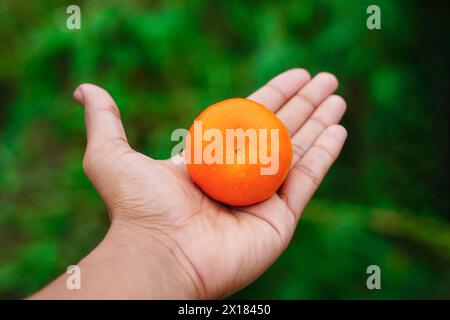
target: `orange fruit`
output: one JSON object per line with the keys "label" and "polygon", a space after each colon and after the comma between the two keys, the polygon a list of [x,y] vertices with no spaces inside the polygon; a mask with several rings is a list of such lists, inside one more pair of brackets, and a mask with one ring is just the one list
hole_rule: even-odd
{"label": "orange fruit", "polygon": [[196,118],[190,129],[185,141],[185,158],[188,171],[193,182],[206,194],[211,198],[228,205],[239,206],[251,205],[268,199],[278,190],[288,173],[292,159],[292,147],[289,132],[275,114],[260,104],[250,100],[241,98],[234,98],[219,102],[208,107]]}

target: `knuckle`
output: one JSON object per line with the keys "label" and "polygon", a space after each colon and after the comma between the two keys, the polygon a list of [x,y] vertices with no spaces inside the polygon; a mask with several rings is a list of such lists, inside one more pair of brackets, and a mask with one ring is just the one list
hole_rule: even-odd
{"label": "knuckle", "polygon": [[300,144],[296,143],[292,143],[292,150],[294,157],[298,158],[296,159],[301,159],[305,153],[306,152],[305,150]]}
{"label": "knuckle", "polygon": [[110,112],[112,112],[114,116],[117,116],[115,117],[119,118],[121,117],[119,108],[118,107],[115,102],[111,100],[109,104],[108,104]]}
{"label": "knuckle", "polygon": [[302,175],[306,177],[317,187],[319,186],[321,181],[319,177],[307,166],[303,164],[297,164],[294,168]]}
{"label": "knuckle", "polygon": [[[118,108],[113,101],[105,101],[104,106],[102,107],[98,107],[96,110],[97,112],[105,114],[111,114],[115,117],[119,118],[120,120],[120,112]],[[103,113],[104,112],[106,113]]]}
{"label": "knuckle", "polygon": [[266,87],[270,89],[281,97],[282,99],[287,100],[288,98],[281,88],[275,84],[271,82],[270,82],[266,84]]}
{"label": "knuckle", "polygon": [[314,104],[310,99],[300,92],[299,92],[295,94],[294,98],[298,99],[298,101],[302,106],[311,110],[313,110],[315,109],[315,105]]}

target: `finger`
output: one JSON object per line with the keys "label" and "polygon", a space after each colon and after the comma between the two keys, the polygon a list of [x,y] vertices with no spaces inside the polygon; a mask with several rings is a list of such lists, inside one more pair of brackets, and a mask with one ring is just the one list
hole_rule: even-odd
{"label": "finger", "polygon": [[[274,194],[270,199],[248,207],[242,207],[238,209],[239,213],[235,213],[238,218],[245,220],[252,219],[254,224],[254,218],[266,223],[266,227],[271,226],[267,229],[273,234],[273,230],[277,233],[280,240],[282,240],[282,244],[287,244],[294,232],[297,220],[291,212],[286,203],[278,194]],[[277,214],[272,214],[277,211]]]}
{"label": "finger", "polygon": [[301,128],[292,138],[293,153],[292,168],[313,144],[323,131],[328,127],[339,122],[343,116],[346,110],[346,103],[344,99],[337,95],[332,95],[325,99],[313,113],[311,116]]}
{"label": "finger", "polygon": [[266,84],[255,92],[251,94],[248,98],[265,106],[272,111],[275,112],[283,105],[304,85],[310,80],[311,76],[305,69],[298,68],[294,68],[280,74],[271,80]]}
{"label": "finger", "polygon": [[317,75],[309,82],[283,106],[277,113],[277,115],[284,124],[292,135],[301,127],[313,112],[317,106],[336,90],[338,86],[338,82],[335,76],[329,73],[323,72]]}
{"label": "finger", "polygon": [[128,146],[128,144],[120,116],[119,110],[114,101],[107,91],[93,84],[82,84],[74,91],[74,98],[85,107],[85,123],[87,134],[88,146],[91,145],[106,147],[119,146]]}
{"label": "finger", "polygon": [[324,131],[305,155],[291,170],[280,192],[280,197],[284,199],[289,207],[298,219],[304,208],[323,179],[329,169],[338,156],[341,150],[347,136],[345,128],[339,125],[332,125]]}

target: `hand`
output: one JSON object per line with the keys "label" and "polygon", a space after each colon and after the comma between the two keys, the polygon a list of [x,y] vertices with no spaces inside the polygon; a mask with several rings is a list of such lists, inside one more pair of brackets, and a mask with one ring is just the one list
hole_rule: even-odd
{"label": "hand", "polygon": [[[290,242],[301,213],[339,153],[346,138],[346,130],[338,124],[347,106],[342,98],[332,94],[338,86],[336,78],[329,73],[320,73],[311,80],[309,73],[303,69],[291,69],[277,76],[248,97],[275,112],[291,133],[294,153],[292,168],[286,180],[278,193],[262,203],[246,207],[229,207],[210,199],[191,182],[184,164],[176,165],[170,160],[154,160],[134,150],[129,146],[117,107],[108,93],[95,85],[83,84],[75,91],[74,98],[85,106],[85,121],[87,133],[87,147],[83,163],[84,170],[106,205],[112,223],[110,231],[104,241],[111,239],[110,250],[127,252],[130,274],[129,287],[142,286],[138,291],[134,288],[134,294],[127,295],[123,286],[119,286],[120,297],[185,298],[219,298],[229,295],[250,283],[265,271],[279,256]],[[155,285],[159,276],[164,283]],[[101,281],[101,278],[92,277],[92,281]]]}

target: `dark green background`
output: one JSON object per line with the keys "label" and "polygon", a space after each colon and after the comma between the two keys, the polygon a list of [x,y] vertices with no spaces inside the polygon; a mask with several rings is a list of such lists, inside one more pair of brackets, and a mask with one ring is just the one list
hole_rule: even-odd
{"label": "dark green background", "polygon": [[[300,0],[278,1],[178,1],[145,3],[141,1],[76,1],[82,12],[82,30],[70,31],[65,27],[66,7],[74,1],[0,1],[0,298],[20,298],[32,293],[86,254],[103,236],[108,224],[105,208],[82,171],[81,164],[85,143],[82,109],[70,97],[78,83],[91,82],[107,88],[120,106],[129,139],[134,148],[155,158],[168,158],[171,149],[170,134],[175,128],[186,127],[203,108],[225,98],[244,97],[273,76],[291,67],[305,67],[313,73],[328,71],[335,73],[341,82],[339,93],[348,101],[348,111],[343,121],[350,134],[343,153],[304,213],[292,244],[272,268],[253,284],[235,296],[243,298],[450,298],[450,240],[448,186],[449,51],[443,33],[448,23],[447,10],[436,3],[404,1],[326,1]],[[372,264],[381,266],[382,291],[369,291],[366,287],[366,267]],[[381,7],[382,30],[366,29],[366,9],[372,3]]]}

